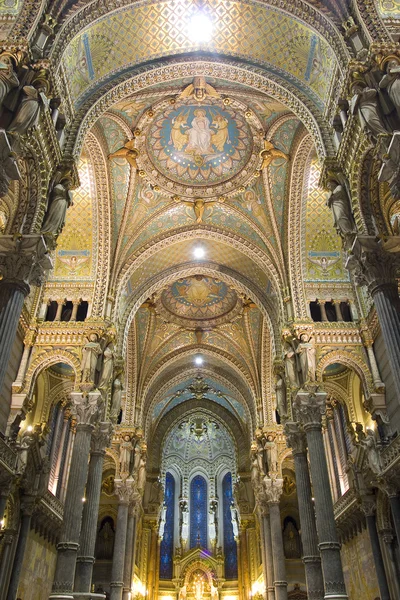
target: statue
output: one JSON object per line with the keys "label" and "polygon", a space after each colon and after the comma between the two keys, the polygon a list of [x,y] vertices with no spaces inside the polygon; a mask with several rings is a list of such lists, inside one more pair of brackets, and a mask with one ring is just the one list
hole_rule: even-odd
{"label": "statue", "polygon": [[219,600],[219,596],[218,587],[214,585],[213,581],[210,586],[210,600]]}
{"label": "statue", "polygon": [[35,87],[29,85],[23,87],[22,90],[24,95],[13,119],[7,130],[11,133],[19,135],[23,135],[30,129],[36,126],[39,119],[41,105],[48,106],[48,100],[44,93],[43,88],[36,89]]}
{"label": "statue", "polygon": [[286,375],[288,379],[290,387],[293,389],[299,386],[297,365],[296,354],[294,349],[291,344],[287,341],[284,346],[285,369]]}
{"label": "statue", "polygon": [[187,542],[189,530],[189,511],[187,502],[183,499],[179,504],[180,508],[181,520],[180,518],[181,523],[180,532],[181,544],[184,548]]}
{"label": "statue", "polygon": [[[385,181],[388,182],[392,196],[396,200],[400,199],[400,132],[396,131],[393,135],[387,151],[382,157],[382,165],[378,175],[378,180],[381,182]],[[394,252],[398,252],[397,244],[393,249],[392,245],[394,245],[390,239],[383,243],[385,250]]]}
{"label": "statue", "polygon": [[167,505],[164,503],[161,510],[160,520],[159,529],[159,538],[162,539],[164,535],[165,526],[166,520],[167,509]]}
{"label": "statue", "polygon": [[202,102],[208,97],[220,98],[220,94],[216,91],[214,87],[207,83],[204,76],[197,76],[193,78],[193,83],[188,85],[179,95],[179,99],[183,99],[193,97],[198,102]]}
{"label": "statue", "polygon": [[178,600],[186,600],[187,594],[187,589],[185,584],[179,591]]}
{"label": "statue", "polygon": [[304,384],[315,381],[316,377],[316,355],[315,345],[312,337],[304,333],[300,335],[300,342],[296,351],[300,358],[300,363],[302,375],[303,383]]}
{"label": "statue", "polygon": [[10,182],[12,180],[18,180],[21,176],[16,159],[15,155],[12,153],[10,144],[5,131],[0,129],[0,198],[6,195],[8,191]]}
{"label": "statue", "polygon": [[48,234],[58,235],[64,227],[67,209],[73,204],[72,199],[72,195],[69,189],[70,183],[70,178],[63,178],[59,183],[54,186],[50,194],[49,203],[42,227],[41,232],[45,234],[50,233]]}
{"label": "statue", "polygon": [[368,87],[360,81],[355,81],[352,85],[351,89],[354,94],[349,104],[351,113],[357,115],[362,128],[372,137],[373,141],[377,140],[379,136],[388,136],[389,132],[383,123],[380,113],[380,109],[378,96],[378,92],[374,89]]}
{"label": "statue", "polygon": [[377,475],[381,472],[382,468],[380,455],[378,450],[376,444],[375,436],[373,431],[367,428],[367,434],[365,439],[360,442],[365,449],[369,466],[372,472]]}
{"label": "statue", "polygon": [[3,55],[0,59],[0,109],[6,97],[12,89],[18,87],[20,81],[14,71],[12,61],[10,57]]}
{"label": "statue", "polygon": [[113,153],[109,154],[108,157],[109,159],[116,158],[120,158],[125,159],[136,171],[138,168],[137,163],[137,159],[139,155],[139,151],[135,147],[135,140],[133,139],[127,141],[124,146]]}
{"label": "statue", "polygon": [[145,488],[146,480],[146,472],[147,454],[146,447],[143,443],[140,450],[140,456],[138,468],[137,473],[137,487],[139,492],[143,493]]}
{"label": "statue", "polygon": [[264,148],[260,152],[260,156],[262,160],[261,170],[266,169],[275,159],[280,158],[286,160],[290,159],[288,155],[274,147],[274,146],[269,140],[263,140]]}
{"label": "statue", "polygon": [[108,391],[108,387],[113,373],[114,362],[114,358],[113,347],[110,343],[105,349],[103,355],[103,360],[101,372],[98,385],[98,389]]}
{"label": "statue", "polygon": [[131,454],[133,447],[130,436],[127,434],[125,434],[122,441],[120,445],[120,454],[119,458],[120,470],[120,474],[122,478],[126,478],[130,475],[130,470]]}
{"label": "statue", "polygon": [[112,400],[111,402],[110,417],[111,421],[115,421],[118,417],[120,412],[121,407],[122,393],[123,388],[121,380],[117,377],[114,381],[113,386]]}
{"label": "statue", "polygon": [[338,233],[344,236],[351,234],[356,233],[356,227],[350,207],[350,199],[344,186],[340,184],[338,180],[333,177],[329,177],[327,184],[327,188],[331,191],[326,203],[331,210],[333,214],[335,226]]}
{"label": "statue", "polygon": [[251,461],[251,480],[253,489],[256,489],[259,484],[260,473],[259,469],[258,452],[258,446],[256,442],[252,442],[251,447],[250,457]]}
{"label": "statue", "polygon": [[386,74],[384,75],[379,83],[379,87],[382,89],[386,89],[388,95],[391,101],[396,109],[398,117],[400,118],[400,63],[398,57],[394,57],[389,59],[386,63]]}
{"label": "statue", "polygon": [[211,543],[214,547],[217,541],[217,530],[216,515],[216,511],[217,505],[215,501],[210,503],[209,512],[208,522],[209,526],[209,536]]}
{"label": "statue", "polygon": [[268,434],[267,439],[265,443],[265,449],[267,461],[268,476],[272,473],[278,473],[278,454],[277,445],[272,434]]}
{"label": "statue", "polygon": [[276,405],[279,416],[283,417],[287,416],[287,407],[286,388],[286,384],[282,376],[279,373],[276,383],[275,387],[276,397]]}
{"label": "statue", "polygon": [[96,333],[91,333],[83,349],[82,354],[81,371],[82,369],[82,382],[90,382],[94,383],[95,379],[97,364],[99,356],[101,353],[101,347],[98,341],[98,337]]}
{"label": "statue", "polygon": [[239,535],[239,517],[238,512],[235,506],[233,500],[230,505],[231,519],[233,530],[233,534],[236,539],[238,539]]}
{"label": "statue", "polygon": [[264,439],[262,431],[258,428],[255,433],[257,448],[257,459],[259,474],[260,478],[265,476],[265,466],[264,447],[263,443]]}

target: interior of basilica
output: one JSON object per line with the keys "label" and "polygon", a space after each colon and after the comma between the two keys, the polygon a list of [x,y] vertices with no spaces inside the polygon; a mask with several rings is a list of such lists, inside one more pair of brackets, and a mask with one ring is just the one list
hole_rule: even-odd
{"label": "interior of basilica", "polygon": [[395,0],[0,0],[0,600],[400,600],[400,117],[400,3]]}

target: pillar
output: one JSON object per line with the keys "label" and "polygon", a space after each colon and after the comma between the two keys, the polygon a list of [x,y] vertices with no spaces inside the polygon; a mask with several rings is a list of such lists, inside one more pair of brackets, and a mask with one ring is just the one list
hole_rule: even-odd
{"label": "pillar", "polygon": [[321,313],[321,318],[323,322],[329,321],[328,320],[326,312],[325,304],[325,300],[323,301],[319,301]]}
{"label": "pillar", "polygon": [[7,589],[9,579],[12,557],[12,549],[13,549],[16,536],[16,531],[8,529],[2,532],[3,537],[2,542],[2,549],[0,567],[0,599],[2,600],[6,598],[5,593]]}
{"label": "pillar", "polygon": [[97,530],[97,523],[101,490],[103,465],[105,450],[110,441],[111,429],[111,423],[100,423],[96,427],[92,435],[91,442],[91,449],[90,458],[86,488],[85,500],[83,511],[78,555],[75,576],[74,592],[90,592],[91,586],[93,567],[95,560],[94,554]]}
{"label": "pillar", "polygon": [[322,572],[320,554],[318,548],[318,540],[310,479],[307,456],[307,450],[305,434],[300,429],[299,424],[292,422],[287,422],[285,426],[286,439],[288,446],[292,448],[292,452],[294,460],[295,471],[301,530],[301,537],[303,549],[303,561],[305,568],[308,598],[310,600],[323,600],[324,596],[324,584]]}
{"label": "pillar", "polygon": [[135,552],[136,530],[137,510],[138,508],[136,502],[133,502],[129,508],[127,528],[125,560],[123,582],[123,592],[122,596],[123,600],[130,600],[131,596],[130,596],[132,581],[132,573],[134,568]]}
{"label": "pillar", "polygon": [[148,586],[147,590],[148,592],[149,600],[157,600],[154,596],[154,592],[156,572],[157,553],[158,531],[158,522],[156,522],[151,524],[150,552],[148,566],[149,564],[148,577]]}
{"label": "pillar", "polygon": [[399,257],[384,251],[381,246],[370,237],[363,243],[364,237],[358,236],[354,242],[346,266],[355,274],[355,280],[358,285],[366,285],[373,299],[387,353],[388,360],[390,365],[397,394],[398,403],[400,400],[400,302],[396,277],[397,273]]}
{"label": "pillar", "polygon": [[400,498],[398,492],[397,483],[387,482],[384,487],[388,496],[392,514],[393,522],[395,529],[397,540],[400,546]]}
{"label": "pillar", "polygon": [[282,533],[281,521],[279,505],[279,501],[282,493],[283,483],[283,479],[270,479],[267,475],[264,479],[264,484],[266,499],[268,505],[270,518],[271,544],[274,556],[273,563],[273,567],[275,595],[275,600],[288,600],[285,560]]}
{"label": "pillar", "polygon": [[83,507],[82,499],[84,495],[88,472],[88,464],[91,440],[94,424],[99,418],[99,402],[101,398],[100,392],[94,391],[84,394],[75,392],[71,394],[77,419],[77,423],[64,508],[63,529],[60,542],[57,546],[57,559],[54,579],[50,599],[55,600],[61,600],[72,599],[77,555],[79,545]]}
{"label": "pillar", "polygon": [[78,308],[81,302],[81,300],[74,300],[73,302],[73,306],[70,321],[76,321],[77,314]]}
{"label": "pillar", "polygon": [[294,405],[296,416],[303,425],[306,435],[309,452],[310,466],[315,502],[315,509],[318,535],[325,589],[325,600],[340,600],[347,599],[340,554],[340,545],[337,535],[329,478],[322,433],[322,415],[325,410],[326,394],[317,390],[311,391],[298,391]]}
{"label": "pillar", "polygon": [[22,497],[21,506],[21,519],[16,550],[15,554],[7,596],[6,595],[7,600],[16,600],[20,576],[27,542],[30,529],[35,498],[37,496],[27,496]]}
{"label": "pillar", "polygon": [[65,300],[63,299],[58,299],[57,302],[58,304],[56,314],[54,320],[55,321],[60,321],[61,319],[62,311],[63,307],[65,304]]}
{"label": "pillar", "polygon": [[258,503],[258,510],[257,512],[258,516],[258,520],[260,528],[260,537],[262,558],[262,562],[263,576],[264,581],[265,595],[263,592],[263,596],[268,600],[268,581],[266,561],[266,548],[264,530],[264,510]]}
{"label": "pillar", "polygon": [[110,600],[122,600],[123,587],[124,581],[124,571],[127,536],[128,517],[129,505],[132,499],[133,483],[133,478],[125,480],[115,480],[116,493],[119,498],[116,528],[113,557],[110,590],[111,588]]}
{"label": "pillar", "polygon": [[2,388],[12,349],[15,339],[24,301],[30,290],[30,284],[39,285],[43,283],[45,272],[53,265],[47,253],[47,249],[41,235],[25,235],[20,238],[9,235],[3,235],[0,242],[0,370],[0,389]]}
{"label": "pillar", "polygon": [[263,520],[263,528],[265,547],[265,560],[266,564],[267,584],[267,596],[268,600],[275,600],[275,589],[273,584],[274,578],[274,567],[273,563],[274,557],[272,546],[271,531],[270,520],[270,516],[268,510],[268,505],[265,503],[262,508]]}
{"label": "pillar", "polygon": [[241,559],[242,571],[242,580],[243,598],[247,599],[251,591],[250,587],[249,570],[248,557],[247,538],[247,534],[246,529],[249,522],[243,521],[241,523],[239,535],[239,542]]}
{"label": "pillar", "polygon": [[375,511],[376,507],[374,499],[367,498],[367,500],[363,499],[362,502],[362,506],[366,519],[367,525],[377,577],[380,594],[380,600],[391,600],[385,571],[383,558],[376,525]]}
{"label": "pillar", "polygon": [[340,301],[341,300],[335,300],[337,301],[333,301],[334,306],[337,320],[338,322],[343,321],[343,317],[341,312]]}
{"label": "pillar", "polygon": [[0,521],[3,520],[7,502],[7,500],[11,490],[12,481],[12,477],[9,473],[5,475],[0,477]]}

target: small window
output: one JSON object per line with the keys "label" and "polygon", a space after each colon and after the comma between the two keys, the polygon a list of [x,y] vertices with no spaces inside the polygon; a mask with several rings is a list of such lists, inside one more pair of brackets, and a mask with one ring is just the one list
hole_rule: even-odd
{"label": "small window", "polygon": [[88,302],[86,301],[82,301],[79,305],[78,307],[76,320],[79,321],[83,321],[86,319],[88,312]]}
{"label": "small window", "polygon": [[321,309],[319,304],[317,301],[313,301],[309,303],[311,317],[314,322],[321,322],[322,319],[321,314]]}
{"label": "small window", "polygon": [[54,300],[49,302],[46,313],[45,321],[54,321],[54,320],[56,316],[58,306],[58,302]]}

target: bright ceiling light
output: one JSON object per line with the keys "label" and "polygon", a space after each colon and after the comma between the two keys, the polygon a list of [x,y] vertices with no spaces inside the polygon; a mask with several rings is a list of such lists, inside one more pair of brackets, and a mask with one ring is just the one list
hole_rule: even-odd
{"label": "bright ceiling light", "polygon": [[196,43],[201,43],[208,42],[211,40],[213,32],[213,26],[208,16],[203,13],[196,13],[190,18],[188,30],[188,35],[190,40]]}
{"label": "bright ceiling light", "polygon": [[204,248],[199,246],[200,247],[196,247],[193,252],[194,256],[196,259],[200,259],[204,258],[205,254],[205,252]]}
{"label": "bright ceiling light", "polygon": [[200,356],[196,356],[194,361],[197,366],[201,366],[203,363],[203,358]]}

